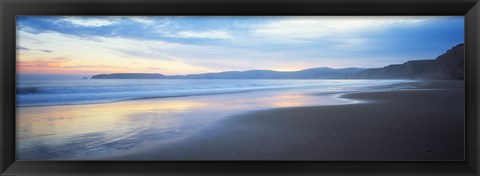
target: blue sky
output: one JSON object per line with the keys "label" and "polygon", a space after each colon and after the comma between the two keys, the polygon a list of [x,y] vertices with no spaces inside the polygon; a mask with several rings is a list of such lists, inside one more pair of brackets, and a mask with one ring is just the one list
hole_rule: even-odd
{"label": "blue sky", "polygon": [[335,68],[352,67],[372,68],[401,63],[411,60],[433,59],[450,48],[464,41],[464,16],[373,16],[369,17],[307,16],[290,17],[286,16],[241,17],[225,16],[128,16],[17,16],[17,59],[21,62],[17,66],[22,73],[41,74],[92,74],[108,72],[150,72],[168,74],[181,74],[237,70],[263,69],[282,70],[296,70],[315,67],[331,67]]}

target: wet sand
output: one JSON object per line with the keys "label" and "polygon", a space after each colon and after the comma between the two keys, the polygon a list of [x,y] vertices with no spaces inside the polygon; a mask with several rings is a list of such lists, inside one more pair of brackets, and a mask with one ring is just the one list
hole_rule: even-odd
{"label": "wet sand", "polygon": [[357,100],[361,103],[338,105],[280,108],[256,111],[228,117],[217,122],[192,136],[176,142],[165,144],[161,144],[154,142],[145,143],[134,151],[113,155],[99,157],[106,160],[254,160],[383,160],[464,160],[464,97],[463,82],[434,82],[432,83],[415,83],[411,86],[423,86],[423,89],[417,89],[397,91],[359,93],[342,95],[341,98]]}
{"label": "wet sand", "polygon": [[[155,141],[161,145],[182,139],[191,135],[220,119],[236,114],[257,110],[284,107],[296,107],[316,105],[328,105],[346,103],[350,102],[336,99],[330,95],[317,95],[313,96],[307,95],[307,89],[295,90],[264,91],[200,96],[136,100],[96,104],[26,107],[17,107],[17,144],[17,159],[24,160],[56,160],[99,159],[101,155],[117,154],[134,150],[146,142]],[[314,88],[309,91],[318,91]]]}

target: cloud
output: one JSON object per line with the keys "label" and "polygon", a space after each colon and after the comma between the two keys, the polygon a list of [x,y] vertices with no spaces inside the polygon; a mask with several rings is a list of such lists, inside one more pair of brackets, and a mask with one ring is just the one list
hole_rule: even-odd
{"label": "cloud", "polygon": [[417,17],[413,16],[407,17],[391,17],[387,16],[381,17],[368,17],[336,16],[300,16],[296,17],[292,17],[276,19],[262,24],[256,24],[249,26],[249,30],[257,37],[281,40],[281,39],[298,40],[307,40],[316,39],[324,37],[339,37],[339,35],[344,35],[353,36],[361,32],[370,32],[377,31],[384,28],[394,26],[402,26],[418,24],[422,22],[437,18],[435,17]]}
{"label": "cloud", "polygon": [[54,51],[51,50],[38,50],[46,53],[50,53]]}
{"label": "cloud", "polygon": [[203,39],[230,39],[233,37],[227,31],[215,30],[209,30],[205,31],[181,31],[170,35],[170,37],[184,38]]}
{"label": "cloud", "polygon": [[94,17],[74,16],[65,16],[67,17],[63,17],[56,20],[57,24],[59,22],[67,22],[74,25],[78,26],[89,27],[100,27],[109,26],[115,24],[119,22],[119,18],[115,17]]}
{"label": "cloud", "polygon": [[31,49],[24,47],[20,46],[16,46],[16,50],[19,51],[30,51],[35,50],[33,51],[38,51],[46,53],[50,53],[54,51],[51,50],[47,50],[37,49]]}
{"label": "cloud", "polygon": [[143,16],[134,16],[130,17],[126,17],[129,19],[136,22],[146,25],[151,25],[155,23],[155,21],[151,18]]}
{"label": "cloud", "polygon": [[25,47],[17,46],[16,46],[16,50],[19,51],[26,51],[31,50]]}

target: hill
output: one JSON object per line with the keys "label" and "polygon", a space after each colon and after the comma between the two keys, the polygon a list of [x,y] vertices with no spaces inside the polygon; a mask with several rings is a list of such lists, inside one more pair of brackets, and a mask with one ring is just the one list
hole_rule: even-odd
{"label": "hill", "polygon": [[340,79],[345,78],[346,74],[357,72],[363,70],[362,68],[348,68],[336,69],[325,67],[320,67],[318,68],[313,68],[297,71],[283,71],[261,70],[237,71],[230,71],[214,73],[195,74],[183,75],[174,75],[170,76],[158,74],[132,73],[125,73],[103,74],[92,76],[92,79]]}

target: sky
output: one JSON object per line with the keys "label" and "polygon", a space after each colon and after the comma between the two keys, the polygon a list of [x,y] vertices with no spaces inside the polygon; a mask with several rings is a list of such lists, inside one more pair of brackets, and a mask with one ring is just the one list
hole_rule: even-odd
{"label": "sky", "polygon": [[253,70],[261,69],[283,71],[293,71],[317,67],[345,68],[349,67],[372,68],[402,63],[411,60],[434,59],[456,45],[464,42],[464,16],[17,16],[17,74],[74,75],[91,75],[107,73],[159,73],[167,75],[176,75],[211,72]]}

